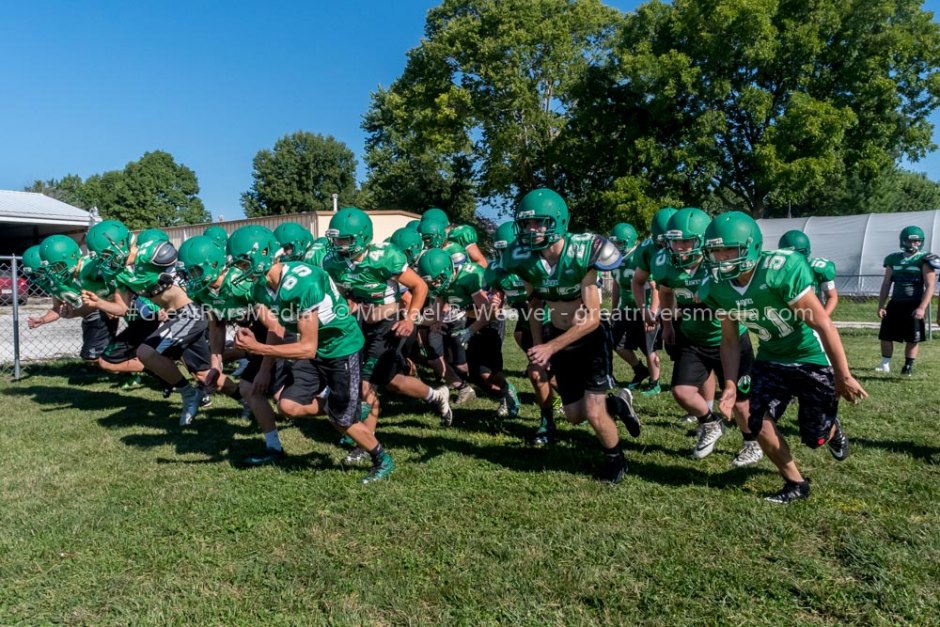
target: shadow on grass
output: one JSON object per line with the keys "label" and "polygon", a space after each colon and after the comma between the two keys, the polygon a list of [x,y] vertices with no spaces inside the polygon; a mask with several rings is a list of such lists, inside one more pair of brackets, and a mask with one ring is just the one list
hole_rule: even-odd
{"label": "shadow on grass", "polygon": [[929,465],[935,465],[940,464],[940,447],[929,446],[908,441],[894,441],[874,440],[860,437],[850,438],[850,443],[868,447],[879,448],[889,452],[902,454],[924,462]]}

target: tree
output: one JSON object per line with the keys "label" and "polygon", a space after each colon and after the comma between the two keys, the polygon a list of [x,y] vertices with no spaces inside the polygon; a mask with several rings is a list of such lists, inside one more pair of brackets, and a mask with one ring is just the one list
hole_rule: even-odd
{"label": "tree", "polygon": [[357,195],[355,174],[356,162],[353,152],[344,144],[332,137],[299,131],[278,139],[272,150],[260,150],[253,160],[253,182],[250,190],[242,194],[242,204],[248,217],[294,213],[332,209],[332,193],[338,193],[340,205],[349,205],[357,201]]}
{"label": "tree", "polygon": [[[610,100],[578,103],[575,141],[603,115],[624,122],[612,130],[612,138],[632,142],[630,165],[615,161],[616,171],[595,159],[580,169],[596,165],[608,182],[642,173],[654,193],[675,193],[690,199],[720,197],[760,218],[770,206],[804,203],[839,188],[850,175],[870,184],[903,157],[916,159],[932,148],[929,115],[940,103],[940,28],[915,0],[677,0],[669,6],[656,1],[645,4],[628,18],[612,59],[600,68],[612,90]],[[638,135],[631,123],[643,119],[646,131]]]}
{"label": "tree", "polygon": [[116,170],[90,176],[83,183],[79,176],[69,175],[60,180],[37,181],[26,191],[38,191],[85,209],[97,206],[101,218],[122,220],[131,229],[210,222],[211,216],[198,197],[199,187],[195,173],[184,165],[176,163],[172,155],[163,151],[146,152],[138,161],[128,163],[123,170]]}
{"label": "tree", "polygon": [[[370,134],[370,179],[368,187],[390,196],[414,197],[404,172],[416,174],[415,180],[434,181],[442,195],[450,185],[457,185],[462,195],[472,189],[477,197],[492,205],[506,205],[536,186],[556,184],[559,171],[551,149],[565,123],[567,110],[573,104],[570,90],[590,64],[604,55],[621,14],[595,0],[447,0],[428,13],[422,45],[409,52],[404,74],[385,92],[376,95],[364,126]],[[398,165],[417,156],[417,164]]]}

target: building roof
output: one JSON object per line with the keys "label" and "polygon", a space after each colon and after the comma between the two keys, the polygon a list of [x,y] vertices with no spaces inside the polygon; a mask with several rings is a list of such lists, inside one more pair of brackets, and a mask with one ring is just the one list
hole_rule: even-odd
{"label": "building roof", "polygon": [[92,215],[87,211],[39,193],[14,191],[0,190],[0,222],[12,223],[45,224],[88,226]]}

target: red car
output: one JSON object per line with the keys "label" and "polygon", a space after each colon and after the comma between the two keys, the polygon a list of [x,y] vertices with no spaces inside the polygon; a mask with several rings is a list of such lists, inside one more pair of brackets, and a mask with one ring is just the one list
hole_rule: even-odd
{"label": "red car", "polygon": [[[0,305],[11,305],[13,301],[13,279],[11,273],[7,272],[0,275]],[[19,276],[17,280],[18,301],[20,305],[26,305],[28,298],[28,283],[25,277]]]}

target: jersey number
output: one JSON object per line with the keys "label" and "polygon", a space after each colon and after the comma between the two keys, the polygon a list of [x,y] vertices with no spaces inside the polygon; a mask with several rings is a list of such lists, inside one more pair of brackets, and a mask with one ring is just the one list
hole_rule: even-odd
{"label": "jersey number", "polygon": [[291,269],[283,284],[283,288],[286,290],[292,289],[297,283],[297,278],[307,276],[311,274],[313,270],[309,267],[304,265],[297,265]]}

